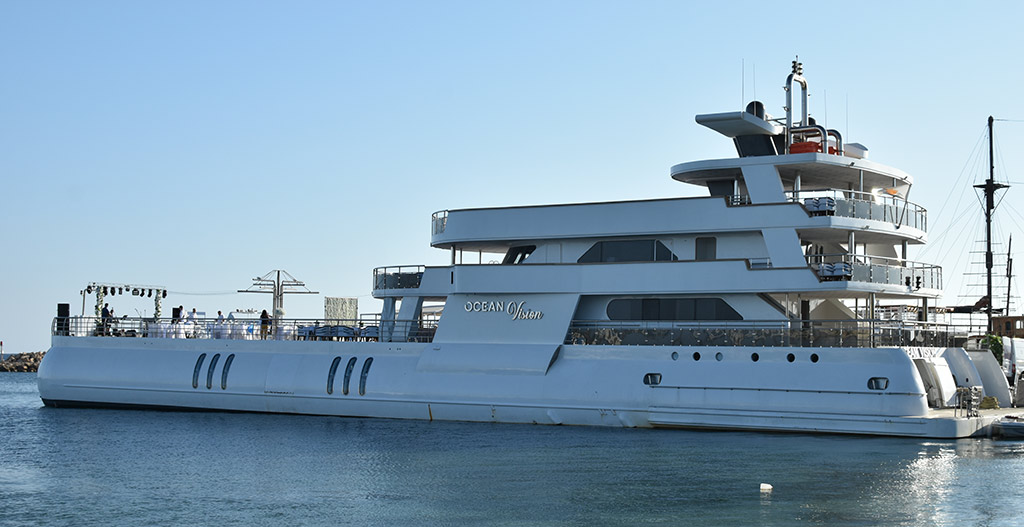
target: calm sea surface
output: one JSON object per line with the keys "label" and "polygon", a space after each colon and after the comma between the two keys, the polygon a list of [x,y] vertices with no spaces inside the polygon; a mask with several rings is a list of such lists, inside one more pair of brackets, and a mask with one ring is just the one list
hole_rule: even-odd
{"label": "calm sea surface", "polygon": [[[664,524],[669,525],[1021,525],[1024,517],[1024,442],[984,440],[938,441],[775,434],[604,429],[597,428],[429,422],[242,414],[63,409],[43,408],[37,394],[35,374],[0,372],[0,525],[588,525]],[[762,481],[775,485],[771,495],[758,492]]]}

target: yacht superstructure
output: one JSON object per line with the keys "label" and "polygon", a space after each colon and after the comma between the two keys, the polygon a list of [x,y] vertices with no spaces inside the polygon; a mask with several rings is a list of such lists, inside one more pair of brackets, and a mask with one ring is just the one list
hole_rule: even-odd
{"label": "yacht superstructure", "polygon": [[[44,403],[54,406],[121,406],[301,413],[329,415],[551,424],[804,431],[960,438],[987,433],[995,416],[977,411],[975,398],[986,394],[1010,399],[992,355],[964,352],[948,327],[921,320],[883,320],[874,315],[879,301],[896,299],[926,308],[942,291],[940,267],[907,259],[909,246],[927,242],[927,212],[906,199],[913,182],[909,174],[867,159],[867,149],[815,123],[807,111],[807,84],[797,63],[787,82],[786,119],[773,119],[756,100],[745,111],[698,115],[697,122],[732,139],[740,157],[684,163],[671,168],[673,179],[708,189],[704,197],[440,211],[432,217],[431,246],[451,252],[451,265],[384,267],[373,270],[373,295],[383,301],[383,311],[371,331],[347,321],[275,321],[270,340],[238,339],[220,323],[200,323],[188,329],[186,338],[162,338],[152,330],[157,321],[136,320],[132,338],[97,334],[95,319],[55,319],[53,345],[39,371],[39,390]],[[794,118],[794,86],[801,86],[802,117]],[[484,264],[484,253],[500,255],[500,264]],[[444,306],[438,321],[425,306]]]}

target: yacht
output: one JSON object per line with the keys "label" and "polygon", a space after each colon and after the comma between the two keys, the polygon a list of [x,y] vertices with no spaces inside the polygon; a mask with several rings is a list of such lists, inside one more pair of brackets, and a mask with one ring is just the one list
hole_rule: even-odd
{"label": "yacht", "polygon": [[[908,259],[908,248],[927,243],[928,213],[906,199],[914,180],[908,173],[868,159],[868,149],[815,122],[808,114],[808,84],[795,60],[785,85],[785,117],[772,117],[757,100],[741,111],[698,115],[695,122],[733,141],[738,157],[687,162],[671,167],[672,179],[704,189],[701,197],[448,210],[432,215],[431,245],[450,254],[450,265],[380,267],[373,271],[373,293],[384,305],[373,324],[336,320],[300,321],[274,317],[271,328],[255,331],[244,322],[124,319],[114,333],[97,317],[57,317],[52,324],[52,347],[39,367],[38,390],[46,406],[211,410],[484,422],[662,428],[752,430],[952,438],[989,435],[1000,414],[978,408],[980,399],[993,396],[1006,408],[1011,404],[1006,379],[990,353],[965,352],[954,328],[927,320],[928,305],[942,294],[941,267]],[[913,306],[909,316],[880,315],[882,304]]]}

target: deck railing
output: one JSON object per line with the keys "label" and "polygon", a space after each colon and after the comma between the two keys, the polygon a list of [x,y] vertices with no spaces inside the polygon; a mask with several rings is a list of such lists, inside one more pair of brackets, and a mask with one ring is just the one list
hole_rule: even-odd
{"label": "deck railing", "polygon": [[[564,343],[574,345],[714,346],[781,347],[948,347],[960,345],[968,327],[945,324],[891,320],[801,321],[796,320],[754,321],[677,322],[669,321],[573,321],[569,327]],[[287,319],[275,320],[265,326],[257,319],[216,321],[212,319],[186,320],[123,318],[104,320],[98,317],[58,317],[53,320],[52,334],[56,336],[185,339],[262,340],[291,341],[359,341],[432,342],[437,326],[437,320],[405,320],[391,321]]]}
{"label": "deck railing", "polygon": [[407,289],[420,287],[425,267],[422,265],[414,266],[400,266],[380,267],[373,269],[373,290],[394,289]]}
{"label": "deck railing", "polygon": [[797,320],[759,321],[737,321],[678,322],[666,321],[575,321],[570,325],[564,344],[581,345],[703,346],[794,347],[896,347],[907,346],[930,347],[950,347],[956,345],[967,331],[967,327],[933,323],[886,320],[801,321]]}
{"label": "deck railing", "polygon": [[845,280],[904,286],[914,289],[942,289],[942,280],[941,267],[933,264],[884,257],[854,254],[820,254],[806,256],[806,260],[822,281],[841,281]]}
{"label": "deck railing", "polygon": [[448,212],[448,210],[442,210],[432,214],[432,234],[440,234],[444,232],[446,227]]}
{"label": "deck railing", "polygon": [[436,328],[437,320],[410,320],[382,321],[378,319],[346,320],[284,319],[271,320],[266,326],[258,319],[240,319],[219,321],[214,319],[182,320],[122,317],[105,320],[99,317],[58,317],[53,320],[51,334],[57,336],[198,339],[254,340],[363,341],[418,342],[431,342]]}
{"label": "deck railing", "polygon": [[927,211],[922,207],[899,197],[858,191],[833,189],[809,189],[797,191],[787,191],[788,199],[804,204],[805,208],[813,215],[836,216],[882,221],[911,227],[927,232]]}

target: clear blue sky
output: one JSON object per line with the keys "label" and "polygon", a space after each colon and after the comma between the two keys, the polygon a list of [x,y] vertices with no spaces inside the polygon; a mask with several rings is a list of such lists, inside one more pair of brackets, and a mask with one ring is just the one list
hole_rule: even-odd
{"label": "clear blue sky", "polygon": [[[173,292],[165,303],[209,312],[240,307],[270,308],[269,295],[209,294],[235,291],[271,269],[285,269],[327,296],[360,296],[363,312],[378,309],[369,294],[373,266],[446,263],[447,253],[429,248],[430,213],[447,208],[669,197],[696,193],[667,177],[670,165],[696,159],[735,156],[730,141],[694,123],[694,114],[735,110],[755,95],[780,115],[790,61],[799,53],[812,89],[811,113],[870,149],[870,159],[903,169],[917,178],[910,199],[929,209],[933,241],[952,219],[973,228],[977,214],[959,215],[971,199],[972,154],[988,116],[1024,120],[1021,24],[1024,3],[881,2],[782,4],[759,2],[190,2],[22,2],[0,1],[0,278],[0,336],[6,352],[46,350],[56,303],[71,302],[73,314],[81,311],[80,291],[90,280],[165,285]],[[946,266],[947,303],[956,303],[958,258],[980,234],[955,229],[944,246],[910,256]],[[1024,172],[1024,123],[997,123],[1002,170]],[[289,317],[322,317],[323,295],[285,299]],[[151,303],[115,296],[117,314],[153,313]],[[1024,217],[1010,212],[999,233],[1016,232]],[[1008,193],[1007,203],[1024,190],[1023,184]],[[999,177],[1024,183],[1024,174]]]}

